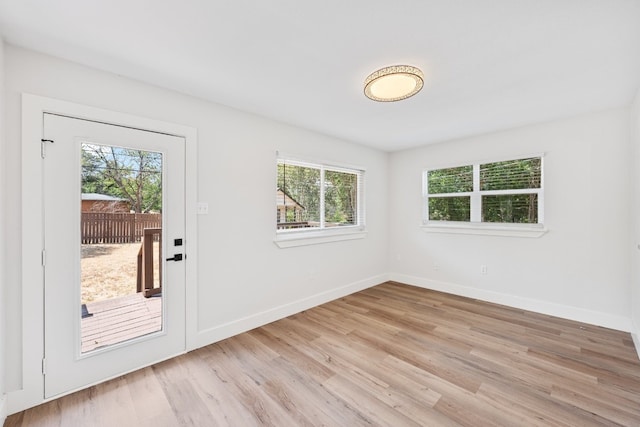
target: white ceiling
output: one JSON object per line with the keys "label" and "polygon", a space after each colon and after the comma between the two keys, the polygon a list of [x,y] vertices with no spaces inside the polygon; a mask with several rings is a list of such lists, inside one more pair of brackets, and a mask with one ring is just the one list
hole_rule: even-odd
{"label": "white ceiling", "polygon": [[[640,84],[640,0],[322,0],[0,0],[0,30],[6,42],[29,48],[333,136],[390,151],[630,104]],[[425,87],[416,97],[394,103],[374,103],[363,96],[363,80],[379,67],[405,63],[420,67],[425,73]]]}

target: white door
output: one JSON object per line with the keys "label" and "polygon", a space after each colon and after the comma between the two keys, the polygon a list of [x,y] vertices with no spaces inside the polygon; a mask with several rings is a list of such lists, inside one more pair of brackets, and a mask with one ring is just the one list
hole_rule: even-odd
{"label": "white door", "polygon": [[43,365],[46,398],[78,389],[173,356],[185,351],[185,198],[185,140],[180,137],[45,113],[43,141],[44,213],[45,358]]}

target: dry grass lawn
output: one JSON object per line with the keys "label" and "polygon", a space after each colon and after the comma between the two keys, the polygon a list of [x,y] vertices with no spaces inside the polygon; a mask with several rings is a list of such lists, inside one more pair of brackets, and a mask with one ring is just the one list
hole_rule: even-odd
{"label": "dry grass lawn", "polygon": [[[133,243],[129,244],[102,244],[82,245],[81,276],[81,288],[82,304],[136,293],[137,261],[137,255],[140,248],[140,243]],[[154,243],[154,277],[157,287],[158,279],[158,243]]]}

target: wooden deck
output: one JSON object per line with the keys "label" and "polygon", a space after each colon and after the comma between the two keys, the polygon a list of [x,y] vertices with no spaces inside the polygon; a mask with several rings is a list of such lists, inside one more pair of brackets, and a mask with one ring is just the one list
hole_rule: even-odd
{"label": "wooden deck", "polygon": [[81,319],[82,341],[82,353],[102,347],[118,343],[161,330],[162,296],[157,296],[146,298],[140,293],[86,304],[88,316]]}

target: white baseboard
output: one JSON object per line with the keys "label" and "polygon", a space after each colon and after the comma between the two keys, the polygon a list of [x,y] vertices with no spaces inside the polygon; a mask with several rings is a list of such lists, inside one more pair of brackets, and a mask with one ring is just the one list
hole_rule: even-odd
{"label": "white baseboard", "polygon": [[633,321],[633,318],[632,321],[632,329],[631,334],[635,347],[639,360],[640,358],[640,325]]}
{"label": "white baseboard", "polygon": [[6,395],[2,394],[1,396],[0,394],[0,426],[3,426],[5,422],[7,415]]}
{"label": "white baseboard", "polygon": [[374,286],[387,281],[389,275],[384,274],[376,276],[327,291],[296,301],[279,306],[273,308],[256,314],[235,320],[215,327],[200,331],[188,344],[188,351],[193,350],[250,330],[328,302]]}
{"label": "white baseboard", "polygon": [[[187,351],[193,350],[266,324],[330,301],[368,288],[387,281],[389,276],[383,274],[324,292],[290,303],[282,305],[266,311],[199,332],[195,338],[190,338],[187,347]],[[22,389],[9,393],[8,399],[5,395],[0,398],[0,426],[4,424],[4,419],[8,414],[12,414],[62,396],[61,394],[51,399],[43,399],[41,393],[37,393],[37,390],[26,390]],[[64,394],[73,393],[75,389]],[[127,372],[116,375],[119,376]]]}
{"label": "white baseboard", "polygon": [[632,332],[631,334],[638,357],[640,360],[640,336],[636,333]]}
{"label": "white baseboard", "polygon": [[631,319],[625,317],[544,301],[527,298],[480,289],[467,286],[396,273],[389,273],[389,280],[443,292],[499,304],[544,314],[627,332],[631,332],[632,328]]}

